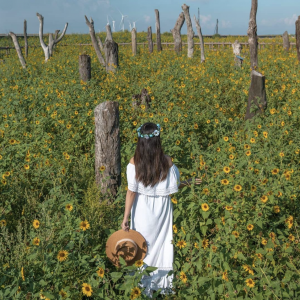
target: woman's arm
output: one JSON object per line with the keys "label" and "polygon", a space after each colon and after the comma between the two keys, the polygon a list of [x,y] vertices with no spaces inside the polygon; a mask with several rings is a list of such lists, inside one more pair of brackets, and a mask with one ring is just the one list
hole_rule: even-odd
{"label": "woman's arm", "polygon": [[180,189],[187,185],[189,185],[192,180],[192,178],[190,178],[185,181],[181,181],[179,186],[178,189]]}
{"label": "woman's arm", "polygon": [[125,205],[124,217],[121,226],[123,230],[127,231],[129,230],[128,221],[128,220],[131,210],[134,200],[135,200],[136,192],[133,192],[129,190],[127,190]]}

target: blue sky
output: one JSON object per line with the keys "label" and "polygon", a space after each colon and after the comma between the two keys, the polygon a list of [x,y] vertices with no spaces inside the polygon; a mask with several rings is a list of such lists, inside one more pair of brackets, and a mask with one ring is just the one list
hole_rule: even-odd
{"label": "blue sky", "polygon": [[[214,34],[216,19],[219,19],[219,34],[246,35],[248,27],[251,4],[251,0],[190,0],[185,2],[177,0],[0,0],[0,33],[6,34],[10,31],[17,33],[23,33],[24,18],[27,20],[27,33],[38,33],[39,23],[36,13],[40,13],[44,18],[44,33],[53,32],[58,29],[62,32],[66,22],[68,22],[68,28],[66,33],[89,33],[88,27],[85,23],[84,15],[93,19],[96,32],[105,30],[108,14],[111,27],[115,19],[115,30],[120,31],[121,12],[129,17],[125,17],[125,29],[129,29],[129,22],[136,21],[137,31],[147,31],[148,26],[152,26],[152,32],[155,32],[155,9],[159,9],[161,32],[169,31],[173,28],[178,17],[182,10],[181,7],[184,3],[190,6],[190,13],[192,18],[193,30],[197,34],[193,16],[198,17],[198,6],[200,10],[200,23],[203,35]],[[258,10],[257,15],[258,35],[271,34],[281,35],[286,29],[290,35],[295,33],[295,22],[300,12],[300,0],[258,0]],[[182,33],[186,35],[186,22],[182,28]]]}

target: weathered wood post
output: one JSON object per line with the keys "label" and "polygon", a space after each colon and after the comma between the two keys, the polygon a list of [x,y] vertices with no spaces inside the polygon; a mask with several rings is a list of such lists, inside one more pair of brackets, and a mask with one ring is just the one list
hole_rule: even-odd
{"label": "weathered wood post", "polygon": [[[197,31],[199,38],[200,42],[201,56],[201,62],[202,64],[205,60],[204,49],[204,43],[201,29],[200,24],[200,20],[199,23],[195,16],[194,14],[194,18],[196,25]],[[223,46],[224,48],[224,45]]]}
{"label": "weathered wood post", "polygon": [[283,46],[284,50],[288,52],[290,48],[290,44],[288,32],[286,30],[283,35]]}
{"label": "weathered wood post", "polygon": [[27,23],[25,19],[24,21],[24,35],[25,51],[25,56],[27,59],[28,55],[28,49],[27,34]]}
{"label": "weathered wood post", "polygon": [[23,68],[26,69],[26,63],[22,54],[21,48],[20,47],[16,36],[13,32],[9,32],[9,36],[10,35],[12,39],[16,50],[20,61]]}
{"label": "weathered wood post", "polygon": [[118,45],[117,43],[113,41],[112,36],[111,29],[110,25],[106,25],[106,32],[107,34],[104,47],[105,51],[106,63],[106,71],[109,72],[109,71],[116,72],[118,67],[119,67],[118,58]]}
{"label": "weathered wood post", "polygon": [[90,56],[86,54],[83,54],[79,56],[79,69],[80,79],[85,82],[86,82],[91,79],[91,60]]}
{"label": "weathered wood post", "polygon": [[136,94],[132,95],[132,106],[135,111],[136,109],[136,108],[142,104],[146,106],[146,111],[150,108],[151,98],[148,92],[145,88],[143,88],[140,94]]}
{"label": "weathered wood post", "polygon": [[248,98],[248,102],[246,111],[245,120],[247,120],[252,118],[259,113],[263,113],[264,111],[267,107],[267,103],[265,85],[265,76],[264,76],[260,73],[252,69],[251,74],[251,81]]}
{"label": "weathered wood post", "polygon": [[160,51],[162,51],[161,39],[160,30],[160,22],[159,13],[158,9],[155,9],[156,21],[156,35],[157,49],[158,53]]}
{"label": "weathered wood post", "polygon": [[296,47],[298,59],[299,62],[300,60],[300,16],[298,16],[298,18],[295,23],[296,31],[295,29],[296,41]]}
{"label": "weathered wood post", "polygon": [[181,12],[178,18],[174,27],[171,31],[173,36],[174,42],[174,49],[178,55],[182,50],[182,46],[181,33],[181,29],[184,23],[185,19],[184,13],[182,12]]}
{"label": "weathered wood post", "polygon": [[[121,159],[120,150],[119,117],[119,103],[116,101],[107,101],[97,105],[94,110],[95,122],[95,177],[96,183],[101,189],[101,194],[111,194],[114,198],[117,194],[118,188],[121,184]],[[113,203],[111,200],[109,204]]]}
{"label": "weathered wood post", "polygon": [[238,41],[237,39],[232,45],[234,55],[235,55],[234,59],[235,63],[235,66],[239,67],[243,66],[242,65],[243,60],[240,55],[241,53],[242,46],[241,45]]}
{"label": "weathered wood post", "polygon": [[152,53],[153,51],[153,47],[152,34],[152,30],[151,26],[149,26],[147,31],[147,35],[148,45],[149,53]]}
{"label": "weathered wood post", "polygon": [[256,16],[257,12],[258,0],[252,0],[250,15],[249,26],[247,33],[249,38],[248,39],[250,54],[250,59],[251,69],[257,69],[258,67],[258,63],[257,46],[258,42],[257,37],[257,31]]}
{"label": "weathered wood post", "polygon": [[132,51],[133,55],[136,55],[137,51],[137,35],[136,30],[134,27],[131,31],[132,47]]}
{"label": "weathered wood post", "polygon": [[187,28],[187,33],[188,51],[188,57],[191,58],[193,57],[194,46],[194,42],[193,40],[194,34],[192,26],[192,24],[189,12],[189,6],[188,6],[185,4],[182,5],[182,10],[183,10],[186,22]]}

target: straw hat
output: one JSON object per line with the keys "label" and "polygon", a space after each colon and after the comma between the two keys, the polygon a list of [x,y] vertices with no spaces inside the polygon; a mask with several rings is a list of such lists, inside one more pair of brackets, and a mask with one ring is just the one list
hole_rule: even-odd
{"label": "straw hat", "polygon": [[113,233],[108,239],[106,245],[106,252],[107,256],[114,265],[120,266],[119,261],[119,255],[127,262],[127,266],[131,266],[135,261],[139,260],[143,260],[146,255],[147,251],[147,246],[145,238],[138,232],[130,228],[128,232],[122,229]]}

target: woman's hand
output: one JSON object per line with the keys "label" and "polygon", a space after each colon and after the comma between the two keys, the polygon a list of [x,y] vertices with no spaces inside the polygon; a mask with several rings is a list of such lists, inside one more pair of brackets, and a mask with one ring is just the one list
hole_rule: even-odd
{"label": "woman's hand", "polygon": [[125,219],[125,221],[124,219],[121,225],[121,226],[123,230],[128,232],[129,230],[128,220]]}
{"label": "woman's hand", "polygon": [[[200,178],[195,178],[195,184],[198,185],[202,183],[202,179]],[[188,178],[189,183],[192,183],[192,178],[190,178],[189,180]]]}

